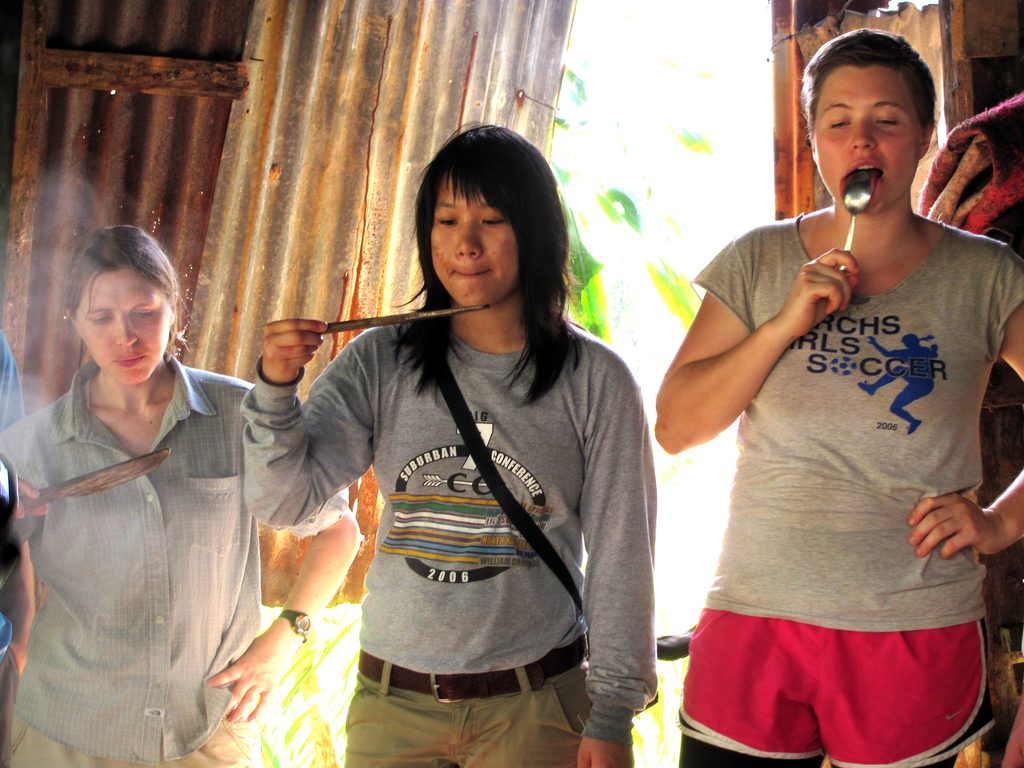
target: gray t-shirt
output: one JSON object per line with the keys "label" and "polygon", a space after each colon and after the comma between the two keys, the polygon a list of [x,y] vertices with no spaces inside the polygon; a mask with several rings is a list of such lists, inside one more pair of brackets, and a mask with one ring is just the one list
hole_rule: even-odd
{"label": "gray t-shirt", "polygon": [[[833,314],[788,347],[739,421],[739,454],[722,556],[706,605],[745,614],[786,618],[834,628],[871,631],[896,631],[946,626],[977,619],[984,614],[981,592],[984,570],[970,548],[944,561],[935,551],[919,559],[908,542],[908,514],[922,496],[974,491],[981,482],[979,413],[991,366],[998,357],[1006,319],[1024,298],[1024,268],[1011,250],[995,241],[948,228],[928,258],[900,284],[881,295],[856,298],[847,310]],[[754,330],[779,311],[806,256],[793,219],[754,230],[727,246],[696,280]]]}
{"label": "gray t-shirt", "polygon": [[257,514],[308,522],[320,503],[363,474],[372,463],[385,503],[376,538],[376,554],[367,577],[360,645],[368,652],[407,668],[434,673],[479,672],[523,665],[589,631],[591,650],[588,689],[594,704],[586,735],[628,742],[633,711],[642,708],[656,687],[653,630],[653,544],[655,524],[655,484],[651,446],[640,391],[622,360],[595,339],[577,332],[579,363],[571,355],[553,389],[531,405],[523,400],[531,372],[510,386],[510,375],[519,354],[484,354],[454,339],[450,365],[506,485],[532,514],[570,570],[585,600],[586,623],[578,617],[566,590],[505,517],[474,465],[440,394],[434,389],[417,393],[418,373],[396,358],[397,329],[366,331],[346,347],[314,384],[301,410],[293,387],[273,387],[261,381],[244,401],[247,504]]}

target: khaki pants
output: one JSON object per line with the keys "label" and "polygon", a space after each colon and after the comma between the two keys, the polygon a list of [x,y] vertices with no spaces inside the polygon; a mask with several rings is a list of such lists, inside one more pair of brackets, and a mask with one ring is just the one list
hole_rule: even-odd
{"label": "khaki pants", "polygon": [[[162,762],[156,765],[168,768],[262,768],[262,757],[259,734],[255,723],[243,723],[231,724],[224,720],[201,749],[183,758]],[[12,768],[124,768],[154,768],[153,764],[100,758],[77,752],[49,739],[28,725],[15,715],[12,733]]]}
{"label": "khaki pants", "polygon": [[386,687],[360,675],[348,713],[346,768],[503,768],[515,766],[575,768],[582,730],[591,705],[585,690],[585,674],[581,668],[550,678],[539,690],[449,703],[437,702],[432,696]]}

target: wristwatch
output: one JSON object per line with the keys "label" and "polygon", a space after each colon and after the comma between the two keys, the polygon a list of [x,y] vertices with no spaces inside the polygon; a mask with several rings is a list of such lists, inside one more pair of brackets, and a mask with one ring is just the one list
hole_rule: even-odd
{"label": "wristwatch", "polygon": [[279,618],[285,619],[289,624],[294,632],[301,637],[303,642],[307,642],[311,627],[311,621],[309,616],[304,613],[286,609],[281,611]]}

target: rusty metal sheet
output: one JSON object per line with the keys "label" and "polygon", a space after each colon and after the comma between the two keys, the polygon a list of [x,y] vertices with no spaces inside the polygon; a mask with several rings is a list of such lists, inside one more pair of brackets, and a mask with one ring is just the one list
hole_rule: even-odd
{"label": "rusty metal sheet", "polygon": [[[295,315],[335,320],[408,310],[419,283],[413,226],[413,204],[421,169],[458,126],[473,122],[495,122],[515,128],[546,150],[549,146],[564,54],[574,7],[572,0],[427,0],[417,3],[383,0],[347,3],[267,1],[252,15],[244,53],[251,80],[246,100],[234,104],[196,294],[187,359],[195,365],[252,379],[266,321]],[[262,530],[265,603],[283,603],[303,547],[287,533]],[[369,474],[353,492],[361,528],[367,537],[343,589],[344,599],[359,600],[372,553],[379,507],[376,480]],[[338,335],[335,347],[309,365],[303,386],[307,388],[348,336]]]}
{"label": "rusty metal sheet", "polygon": [[[83,353],[61,320],[60,279],[76,241],[95,226],[128,222],[149,230],[164,244],[183,277],[191,309],[185,363],[251,379],[265,321],[294,314],[339,319],[403,310],[418,286],[412,208],[420,170],[452,131],[469,122],[495,122],[515,128],[548,150],[574,0],[303,0],[236,0],[204,4],[185,0],[25,0],[24,8],[45,32],[43,44],[30,23],[21,37],[34,45],[22,65],[31,76],[50,66],[50,79],[40,78],[43,107],[25,116],[22,137],[39,142],[16,190],[31,231],[11,233],[17,289],[5,295],[5,320],[21,329],[12,340],[36,406],[64,392]],[[287,589],[301,553],[293,539],[261,530],[271,594]],[[364,568],[372,554],[377,486],[371,475],[353,489],[367,541],[349,583],[350,599],[359,599]],[[202,85],[184,87],[176,75],[179,60],[238,62],[245,67],[244,94],[235,68],[216,68]],[[92,71],[93,66],[122,66],[115,77]],[[323,354],[305,378],[308,385],[328,359]],[[172,58],[155,62],[132,57]]]}
{"label": "rusty metal sheet", "polygon": [[[12,339],[26,382],[30,409],[65,391],[83,353],[64,323],[60,295],[62,274],[78,239],[96,226],[130,222],[149,231],[163,243],[181,271],[188,300],[192,299],[215,190],[220,154],[230,113],[231,98],[160,94],[151,77],[147,93],[138,92],[121,72],[142,72],[152,56],[165,61],[239,61],[250,0],[235,0],[206,4],[180,0],[152,3],[141,0],[112,0],[68,2],[29,0],[22,11],[42,27],[44,42],[23,60],[42,84],[41,112],[31,124],[31,141],[15,144],[15,165],[19,162],[18,152],[32,151],[33,173],[19,187],[19,201],[28,204],[12,227],[23,223],[29,231],[10,233],[4,325],[16,329]],[[94,66],[86,87],[62,87],[63,81],[80,75],[57,70],[68,60],[71,67]],[[24,252],[10,248],[10,242],[28,244]],[[182,85],[174,82],[171,93],[182,94]],[[100,90],[105,78],[118,85]],[[182,80],[180,68],[167,75]],[[222,72],[231,77],[237,70],[227,67]]]}
{"label": "rusty metal sheet", "polygon": [[[265,321],[296,314],[333,320],[403,310],[418,286],[412,210],[419,172],[443,141],[462,124],[487,121],[513,126],[544,149],[549,145],[565,47],[574,9],[571,0],[522,0],[518,2],[425,0],[419,3],[379,0],[345,4],[330,2],[290,3],[278,0],[259,5],[248,30],[244,58],[251,68],[250,92],[232,113],[193,316],[191,362],[251,378]],[[312,364],[305,380],[310,383],[327,359]]]}

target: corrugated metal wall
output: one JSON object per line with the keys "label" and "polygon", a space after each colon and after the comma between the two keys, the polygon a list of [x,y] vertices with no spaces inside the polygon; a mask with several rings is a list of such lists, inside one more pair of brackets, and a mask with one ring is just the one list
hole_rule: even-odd
{"label": "corrugated metal wall", "polygon": [[[294,3],[280,0],[263,5],[250,21],[245,54],[251,81],[248,97],[233,108],[196,298],[189,359],[198,365],[251,378],[265,321],[292,315],[340,319],[396,310],[413,296],[417,282],[411,208],[421,169],[439,146],[460,124],[476,121],[495,122],[514,127],[547,149],[573,7],[572,0],[468,1],[432,0],[416,3],[381,0]],[[328,359],[315,361],[305,381],[310,382]]]}
{"label": "corrugated metal wall", "polygon": [[[22,35],[22,80],[35,78],[41,83],[33,97],[19,104],[19,128],[13,149],[16,198],[8,241],[4,319],[29,386],[30,407],[49,400],[65,390],[79,361],[80,350],[63,323],[59,283],[76,241],[95,226],[128,222],[149,230],[165,244],[181,271],[187,290],[194,285],[203,253],[204,236],[212,205],[220,155],[230,112],[231,99],[133,92],[130,88],[58,87],[63,78],[80,74],[80,64],[59,67],[47,54],[78,51],[227,60],[240,58],[250,0],[228,0],[216,3],[151,2],[140,0],[67,3],[50,0],[24,3],[28,34]],[[31,47],[34,24],[43,28],[37,37],[45,46]],[[103,69],[107,78],[117,67]]]}
{"label": "corrugated metal wall", "polygon": [[[169,249],[194,296],[185,362],[251,378],[263,321],[296,313],[329,318],[355,316],[393,308],[411,297],[415,284],[410,210],[418,172],[444,138],[465,121],[494,121],[516,128],[547,149],[574,0],[364,0],[226,0],[216,3],[134,0],[25,0],[26,14],[41,18],[45,48],[242,62],[251,84],[242,99],[134,92],[130,85],[112,89],[54,86],[61,76],[37,49],[21,66],[44,80],[42,107],[29,104],[38,146],[38,167],[19,185],[17,157],[25,148],[24,132],[15,145],[15,197],[8,253],[4,319],[24,373],[35,386],[35,406],[65,391],[80,354],[63,324],[57,295],[64,266],[78,237],[98,225],[129,222],[152,231]],[[18,230],[18,203],[29,198],[28,232]]]}
{"label": "corrugated metal wall", "polygon": [[[416,292],[418,276],[413,229],[413,205],[420,171],[451,132],[468,122],[495,122],[515,128],[547,150],[573,9],[573,0],[428,0],[418,3],[378,0],[344,2],[258,2],[247,32],[244,59],[251,79],[248,96],[233,107],[196,295],[187,362],[251,379],[262,340],[262,326],[269,320],[297,315],[340,320],[401,310]],[[262,530],[265,602],[283,602],[302,547],[291,536]],[[370,475],[356,490],[360,523],[367,538],[343,590],[347,599],[358,600],[373,548],[378,509],[376,485]],[[333,346],[309,365],[303,386],[308,387],[346,338],[335,338]]]}
{"label": "corrugated metal wall", "polygon": [[[213,4],[188,0],[25,0],[3,318],[29,389],[32,408],[65,392],[82,352],[61,319],[60,282],[76,240],[96,226],[128,222],[151,231],[167,248],[183,276],[191,311],[184,362],[252,380],[265,321],[295,315],[336,319],[393,311],[413,297],[418,280],[412,227],[414,198],[420,170],[447,136],[467,122],[495,122],[515,128],[547,151],[575,0],[224,0]],[[302,550],[292,537],[264,530],[264,596],[270,604],[284,598]],[[358,599],[372,548],[378,493],[371,477],[358,488],[360,520],[369,537],[346,588],[349,599]],[[224,88],[206,63],[239,61]],[[182,87],[189,68],[213,80],[202,86]],[[307,387],[331,356],[322,353],[304,379]],[[133,62],[150,73],[146,84],[132,80]],[[125,63],[125,53],[144,60]]]}

